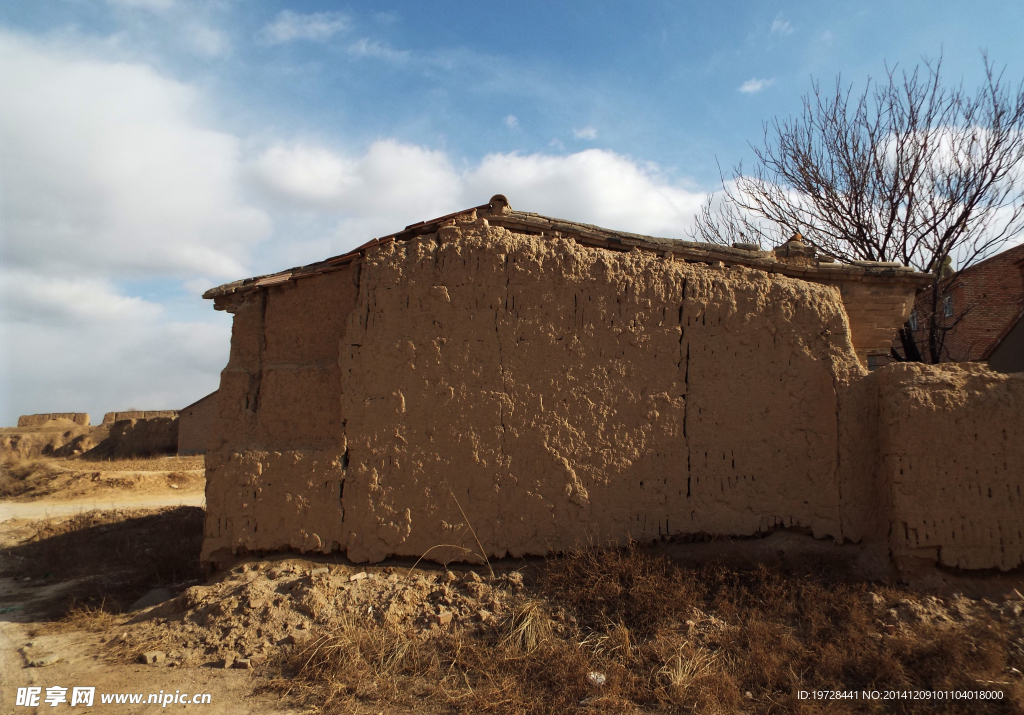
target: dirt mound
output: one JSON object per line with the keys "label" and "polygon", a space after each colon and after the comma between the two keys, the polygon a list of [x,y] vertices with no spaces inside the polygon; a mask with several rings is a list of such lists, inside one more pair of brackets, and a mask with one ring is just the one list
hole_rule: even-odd
{"label": "dirt mound", "polygon": [[417,572],[391,567],[370,571],[342,565],[326,565],[293,559],[274,562],[254,562],[237,567],[218,582],[190,587],[173,601],[154,608],[139,617],[132,637],[137,643],[157,639],[163,648],[179,651],[184,665],[197,665],[233,658],[265,658],[278,652],[279,647],[305,643],[316,629],[335,628],[352,619],[365,626],[385,624],[427,635],[445,629],[477,630],[505,616],[510,606],[522,600],[523,578],[517,571],[494,577],[474,571]]}
{"label": "dirt mound", "polygon": [[42,456],[55,456],[66,457],[81,454],[90,449],[108,436],[108,430],[105,426],[95,427],[81,426],[70,420],[64,419],[53,419],[33,427],[8,428],[0,429],[0,459],[29,459]]}

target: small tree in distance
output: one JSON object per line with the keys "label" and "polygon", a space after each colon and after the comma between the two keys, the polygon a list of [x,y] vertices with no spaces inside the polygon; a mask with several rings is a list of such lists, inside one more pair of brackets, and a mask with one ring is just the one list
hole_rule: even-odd
{"label": "small tree in distance", "polygon": [[983,52],[985,83],[975,93],[942,84],[941,59],[908,72],[887,68],[886,81],[868,84],[857,97],[837,79],[834,91],[825,92],[817,81],[812,81],[812,92],[804,97],[801,115],[765,124],[763,147],[752,146],[756,161],[750,174],[739,163],[728,180],[723,175],[723,193],[717,206],[709,200],[697,216],[690,237],[702,241],[729,245],[742,233],[744,240],[776,246],[797,230],[821,253],[843,262],[868,261],[896,262],[933,275],[930,315],[917,315],[919,341],[908,324],[899,332],[904,351],[892,351],[895,359],[941,361],[946,335],[971,309],[961,305],[952,317],[942,309],[942,285],[952,271],[951,260],[961,270],[989,256],[1024,229],[1024,83],[1009,88]]}

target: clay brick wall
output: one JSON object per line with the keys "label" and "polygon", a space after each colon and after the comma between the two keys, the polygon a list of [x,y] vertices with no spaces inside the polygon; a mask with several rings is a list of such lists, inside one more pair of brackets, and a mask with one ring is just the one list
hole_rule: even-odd
{"label": "clay brick wall", "polygon": [[86,426],[90,425],[90,418],[88,413],[44,413],[46,414],[25,415],[19,416],[17,425],[19,428],[24,427],[34,427],[39,426],[50,420],[62,419],[71,421],[79,425]]}
{"label": "clay brick wall", "polygon": [[[950,325],[967,309],[966,315],[947,335],[941,357],[942,362],[982,361],[992,344],[1009,326],[1024,307],[1024,243],[968,268],[940,284],[938,303],[939,325]],[[926,288],[917,297],[913,310],[917,314],[919,329],[914,333],[922,354],[927,360],[927,320],[932,311],[932,289]],[[945,318],[943,310],[943,300],[946,295],[953,297],[953,317]]]}
{"label": "clay brick wall", "polygon": [[216,399],[218,395],[216,391],[179,411],[178,445],[177,449],[179,455],[191,455],[204,454],[209,443],[213,438],[217,413]]}
{"label": "clay brick wall", "polygon": [[914,305],[914,290],[912,286],[866,280],[859,282],[845,281],[840,284],[840,291],[851,329],[855,351],[862,364],[867,365],[869,355],[888,355],[895,335],[907,320]]}
{"label": "clay brick wall", "polygon": [[1012,569],[1024,563],[1024,398],[1024,374],[1006,375],[989,371],[980,365],[966,363],[941,365],[897,364],[878,371],[871,377],[877,380],[880,407],[881,477],[888,488],[892,522],[891,549],[896,558],[922,558],[948,566],[969,569],[991,568]]}

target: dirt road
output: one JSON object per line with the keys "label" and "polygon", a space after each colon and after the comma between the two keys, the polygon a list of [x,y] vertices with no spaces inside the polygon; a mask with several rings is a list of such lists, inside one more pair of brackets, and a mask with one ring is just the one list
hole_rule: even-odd
{"label": "dirt road", "polygon": [[16,519],[43,519],[48,517],[63,516],[96,510],[108,510],[120,508],[139,509],[150,509],[171,506],[205,506],[205,493],[192,491],[166,495],[142,494],[112,494],[102,497],[94,497],[70,500],[49,499],[21,502],[0,500],[0,522]]}

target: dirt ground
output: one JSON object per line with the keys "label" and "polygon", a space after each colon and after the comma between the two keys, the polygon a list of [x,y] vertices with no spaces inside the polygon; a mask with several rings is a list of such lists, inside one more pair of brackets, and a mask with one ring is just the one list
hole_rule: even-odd
{"label": "dirt ground", "polygon": [[[934,574],[924,587],[910,588],[886,579],[880,565],[853,547],[830,561],[828,547],[800,534],[780,533],[761,540],[672,543],[641,549],[584,548],[554,559],[510,560],[479,566],[391,560],[369,567],[349,563],[341,556],[306,558],[299,554],[250,555],[221,573],[205,573],[198,561],[204,515],[196,479],[178,483],[166,475],[191,471],[183,460],[105,464],[100,481],[67,459],[50,480],[69,486],[69,492],[39,490],[0,502],[0,506],[78,510],[0,522],[0,713],[34,711],[16,704],[18,688],[41,687],[39,712],[59,712],[44,702],[49,687],[95,687],[94,712],[152,713],[149,694],[209,693],[210,704],[167,706],[213,713],[282,712],[380,713],[531,712],[701,713],[942,712],[1024,713],[1024,574]],[[799,691],[987,692],[996,700],[819,700],[800,698]],[[141,704],[101,704],[101,694],[142,694]],[[175,503],[143,509],[147,499]],[[90,510],[100,492],[108,505]]]}

